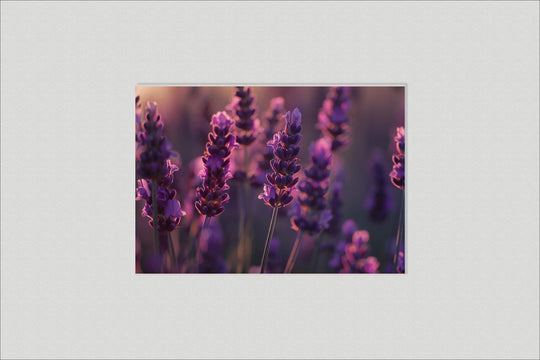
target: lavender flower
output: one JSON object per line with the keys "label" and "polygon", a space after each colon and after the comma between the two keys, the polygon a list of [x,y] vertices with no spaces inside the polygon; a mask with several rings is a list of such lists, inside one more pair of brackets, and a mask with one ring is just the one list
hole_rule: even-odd
{"label": "lavender flower", "polygon": [[264,184],[266,179],[266,175],[272,171],[270,163],[274,156],[272,146],[267,145],[268,140],[272,138],[274,133],[276,132],[276,128],[280,121],[284,110],[284,100],[282,97],[279,97],[271,99],[269,108],[265,116],[266,124],[265,131],[261,137],[261,141],[263,144],[263,150],[260,151],[259,157],[257,160],[256,169],[254,174],[251,178],[251,185],[255,187],[262,187]]}
{"label": "lavender flower", "polygon": [[[137,136],[137,173],[142,179],[138,179],[138,188],[136,189],[137,199],[147,201],[141,213],[150,219],[149,224],[160,233],[170,232],[178,227],[181,217],[186,214],[182,210],[179,201],[175,199],[177,191],[168,189],[173,181],[173,173],[179,169],[168,159],[172,154],[170,143],[162,134],[163,124],[155,102],[148,102],[146,106],[146,121],[142,124]],[[152,179],[157,186],[156,190],[157,214],[154,214],[154,206],[152,196]]]}
{"label": "lavender flower", "polygon": [[[279,208],[289,205],[293,199],[292,193],[295,187],[298,182],[299,178],[293,176],[302,168],[297,163],[298,159],[297,156],[300,150],[299,143],[302,137],[300,133],[302,129],[301,122],[301,113],[296,107],[292,114],[288,111],[285,116],[286,125],[284,130],[277,132],[268,144],[273,150],[274,157],[270,162],[273,172],[266,175],[267,183],[264,184],[263,192],[257,197],[263,200],[269,206],[273,208],[271,219],[263,253],[260,269],[261,274],[265,272],[265,266],[275,226]],[[294,247],[298,249],[297,243],[302,240],[300,232]],[[289,262],[286,267],[286,272],[289,267]]]}
{"label": "lavender flower", "polygon": [[212,131],[208,136],[209,140],[206,146],[206,150],[203,158],[204,168],[200,175],[203,181],[201,186],[197,187],[197,193],[198,201],[195,202],[195,206],[200,214],[210,217],[217,216],[223,212],[225,203],[229,200],[229,196],[225,191],[230,188],[225,182],[232,177],[229,169],[230,157],[232,149],[238,146],[236,142],[235,136],[230,133],[230,128],[234,121],[224,112],[218,112],[212,118]]}
{"label": "lavender flower", "polygon": [[[177,171],[178,167],[170,162],[169,156],[173,155],[170,144],[163,134],[163,124],[155,102],[148,102],[146,106],[146,118],[144,123],[138,124],[140,113],[136,108],[136,126],[138,130],[136,137],[137,144],[136,153],[137,174],[139,178],[136,191],[137,195],[136,199],[146,201],[141,214],[149,218],[149,224],[154,230],[154,248],[156,259],[168,250],[171,257],[171,270],[176,260],[174,250],[169,244],[169,234],[178,227],[181,219],[186,214],[182,210],[179,201],[175,199],[177,190],[168,189],[173,181],[173,173]],[[139,99],[137,96],[136,101],[136,107]],[[161,254],[157,254],[158,248]],[[152,267],[152,271],[157,270]]]}
{"label": "lavender flower", "polygon": [[274,158],[270,162],[273,172],[267,175],[267,183],[265,183],[263,191],[258,198],[263,200],[269,206],[274,207],[283,207],[288,205],[292,202],[293,198],[291,194],[299,179],[293,176],[302,168],[297,163],[298,159],[297,156],[300,150],[299,143],[302,137],[300,133],[302,129],[301,122],[301,112],[296,108],[292,114],[289,112],[285,115],[286,125],[284,130],[275,134],[273,139],[267,143],[273,150]]}
{"label": "lavender flower", "polygon": [[233,113],[235,124],[237,130],[236,139],[239,145],[247,146],[254,142],[260,130],[260,126],[259,121],[256,117],[257,109],[253,105],[255,98],[251,95],[252,89],[251,87],[238,87],[231,103],[228,107]]}
{"label": "lavender flower", "polygon": [[145,179],[138,180],[138,187],[136,190],[137,196],[136,200],[145,200],[146,203],[142,210],[142,215],[150,219],[149,224],[153,229],[155,223],[158,232],[161,233],[171,232],[177,228],[180,222],[181,218],[185,213],[181,208],[179,201],[175,199],[176,195],[176,190],[169,189],[173,179],[173,173],[177,171],[178,167],[167,160],[164,168],[168,171],[157,183],[156,197],[157,201],[157,217],[154,216],[152,198],[152,182]]}
{"label": "lavender flower", "polygon": [[234,120],[236,140],[239,145],[244,147],[244,151],[235,159],[238,163],[244,165],[235,167],[233,174],[233,180],[243,182],[250,178],[248,174],[249,159],[248,148],[256,139],[262,130],[260,124],[260,120],[256,118],[257,110],[254,105],[255,98],[252,94],[252,87],[237,87],[231,103],[227,106],[227,110],[231,111]]}
{"label": "lavender flower", "polygon": [[310,148],[311,158],[311,164],[310,168],[304,170],[306,179],[301,181],[298,186],[299,192],[297,198],[297,202],[293,203],[291,214],[293,217],[291,219],[292,228],[296,231],[306,233],[311,236],[318,234],[324,229],[328,228],[332,215],[330,210],[325,210],[327,205],[325,196],[328,189],[328,178],[330,174],[329,168],[331,164],[332,155],[331,150],[331,141],[327,138],[322,138],[311,144]]}
{"label": "lavender flower", "polygon": [[323,105],[319,112],[317,127],[323,132],[324,136],[329,137],[332,141],[332,151],[336,151],[348,144],[348,124],[349,120],[346,115],[346,113],[349,108],[349,89],[345,87],[332,87],[329,92],[326,99],[324,100]]}
{"label": "lavender flower", "polygon": [[390,175],[392,183],[398,188],[403,190],[405,186],[405,132],[404,127],[398,127],[396,130],[396,135],[394,139],[398,153],[392,156],[392,160],[394,164],[393,169]]}
{"label": "lavender flower", "polygon": [[358,259],[356,263],[349,267],[349,266],[345,267],[341,272],[344,273],[378,273],[379,271],[380,264],[377,258],[373,256],[370,256],[366,258],[362,258]]}
{"label": "lavender flower", "polygon": [[284,111],[284,99],[281,97],[271,98],[270,107],[265,115],[265,119],[267,123],[265,134],[266,138],[269,139],[272,137],[279,123],[282,118],[282,115]]}
{"label": "lavender flower", "polygon": [[340,271],[342,273],[374,273],[378,272],[379,264],[378,260],[374,257],[369,255],[370,249],[368,244],[369,238],[369,232],[361,230],[354,233],[352,237],[351,242],[345,245],[344,253],[341,259],[341,263],[342,267]]}
{"label": "lavender flower", "polygon": [[382,161],[383,157],[379,150],[372,154],[370,168],[373,178],[374,184],[365,202],[365,208],[367,209],[370,219],[375,222],[381,222],[385,220],[392,207],[393,203],[388,192],[386,187],[387,181],[386,175],[387,173],[384,165]]}
{"label": "lavender flower", "polygon": [[158,111],[156,102],[147,102],[146,107],[146,118],[145,122],[141,124],[141,130],[136,134],[137,145],[136,154],[137,172],[138,178],[152,179],[156,180],[166,175],[168,171],[166,165],[166,161],[173,155],[171,143],[163,136],[163,123],[160,115]]}

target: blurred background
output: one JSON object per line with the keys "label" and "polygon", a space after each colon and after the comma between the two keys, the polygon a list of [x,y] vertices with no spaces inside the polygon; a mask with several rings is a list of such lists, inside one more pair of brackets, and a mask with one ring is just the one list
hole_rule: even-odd
{"label": "blurred background", "polygon": [[[399,215],[404,192],[393,186],[388,175],[392,169],[392,154],[396,152],[394,139],[396,127],[404,125],[405,88],[401,86],[382,87],[372,86],[368,87],[350,87],[350,108],[348,112],[350,131],[350,144],[334,154],[332,176],[340,172],[343,179],[343,199],[341,224],[348,219],[353,219],[359,229],[369,231],[371,255],[376,257],[380,263],[379,272],[392,272],[393,253],[398,226],[404,226],[404,220]],[[164,133],[179,156],[171,160],[181,168],[175,175],[172,187],[177,190],[182,209],[188,213],[180,223],[181,228],[172,233],[174,246],[180,257],[189,258],[190,253],[182,254],[182,248],[189,248],[195,231],[190,224],[198,222],[198,214],[193,209],[193,190],[197,181],[197,170],[193,170],[195,159],[203,155],[210,128],[209,124],[212,114],[223,110],[230,104],[235,92],[235,87],[206,87],[138,86],[135,93],[141,97],[144,118],[144,106],[147,101],[156,101],[164,124]],[[269,108],[271,99],[279,96],[284,98],[286,112],[298,107],[302,114],[303,136],[299,157],[301,165],[310,166],[309,145],[322,136],[316,125],[320,108],[329,91],[329,87],[261,87],[253,86],[252,91],[261,125],[265,125],[263,118]],[[213,219],[214,224],[222,229],[222,245],[220,250],[227,272],[236,272],[236,249],[238,242],[238,194],[240,185],[229,179],[231,200],[225,205],[225,212]],[[271,216],[272,209],[257,198],[262,189],[251,187],[249,208],[253,239],[251,265],[258,266],[260,262]],[[333,272],[327,265],[333,255],[333,249],[340,239],[340,234],[335,235],[323,234],[320,238],[321,243],[328,245],[327,250],[320,252],[316,266],[312,266],[315,239],[306,238],[303,242],[294,272]],[[144,201],[136,201],[137,272],[151,272],[149,260],[153,245],[153,234],[147,219],[140,216]],[[278,262],[284,266],[291,251],[296,235],[292,229],[287,207],[281,209],[274,234],[279,241],[273,250]],[[376,157],[381,165],[386,177],[387,210],[383,216],[371,216],[367,200],[374,190],[375,180],[371,165]],[[190,271],[186,267],[177,272]]]}

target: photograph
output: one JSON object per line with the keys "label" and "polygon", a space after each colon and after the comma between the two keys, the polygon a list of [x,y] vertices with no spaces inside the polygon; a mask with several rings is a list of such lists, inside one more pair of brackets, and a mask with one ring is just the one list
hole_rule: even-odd
{"label": "photograph", "polygon": [[391,273],[404,274],[405,268],[405,85],[383,86],[137,86],[135,90],[135,137],[136,273]]}

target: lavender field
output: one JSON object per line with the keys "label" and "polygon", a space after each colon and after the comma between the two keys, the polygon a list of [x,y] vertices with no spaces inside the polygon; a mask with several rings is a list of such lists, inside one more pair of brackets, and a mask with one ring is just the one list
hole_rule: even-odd
{"label": "lavender field", "polygon": [[405,90],[403,86],[373,87],[176,87],[140,86],[136,88],[136,184],[136,273],[405,273]]}

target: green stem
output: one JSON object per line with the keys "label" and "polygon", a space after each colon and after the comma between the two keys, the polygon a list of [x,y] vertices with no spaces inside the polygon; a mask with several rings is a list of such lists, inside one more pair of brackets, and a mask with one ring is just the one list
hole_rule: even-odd
{"label": "green stem", "polygon": [[242,267],[243,263],[242,258],[243,260],[244,240],[245,218],[245,212],[244,201],[245,195],[244,193],[245,189],[241,184],[238,190],[240,195],[238,203],[239,211],[238,237],[237,256],[237,260],[236,273],[242,273],[243,271]]}
{"label": "green stem", "polygon": [[[275,207],[274,207],[268,232],[264,250],[262,259],[261,264],[260,273],[264,273],[265,269],[266,262],[269,250],[271,240],[273,236],[274,231],[278,212],[279,207],[277,206]],[[281,198],[279,194],[278,199]]]}
{"label": "green stem", "polygon": [[241,187],[241,193],[242,195],[239,203],[240,207],[239,226],[239,242],[237,250],[237,255],[238,259],[237,266],[237,273],[241,273],[248,270],[251,257],[251,252],[249,251],[251,248],[250,239],[248,233],[249,212],[248,211],[249,187],[248,169],[249,165],[248,152],[247,146],[243,146],[244,169],[246,177]]}
{"label": "green stem", "polygon": [[399,254],[400,241],[402,229],[401,223],[402,219],[404,204],[404,197],[402,197],[402,201],[401,202],[399,219],[398,224],[398,229],[396,237],[396,242],[395,246],[396,246],[394,257],[394,273],[397,273],[397,265]]}
{"label": "green stem", "polygon": [[169,247],[169,251],[171,259],[171,272],[175,272],[174,271],[176,267],[176,256],[173,242],[171,232],[169,232],[168,235]]}
{"label": "green stem", "polygon": [[152,219],[153,223],[154,241],[154,250],[157,255],[158,252],[158,240],[157,219],[158,214],[157,197],[157,181],[154,179],[152,179]]}
{"label": "green stem", "polygon": [[299,251],[303,237],[303,232],[299,231],[297,235],[294,245],[288,260],[284,273],[291,273],[294,267]]}
{"label": "green stem", "polygon": [[245,215],[243,237],[244,237],[243,242],[243,249],[242,253],[243,257],[243,269],[248,272],[251,259],[251,240],[249,228],[250,228],[250,219],[248,205],[248,200],[250,197],[250,187],[247,178],[244,184],[244,191],[245,195],[244,199],[245,205],[245,212],[244,210]]}
{"label": "green stem", "polygon": [[250,198],[249,175],[249,163],[248,150],[247,146],[244,146],[244,169],[246,173],[246,178],[244,184],[244,212],[245,216],[244,223],[243,236],[242,265],[244,271],[248,271],[251,259],[251,248],[249,232],[249,218],[248,199]]}

